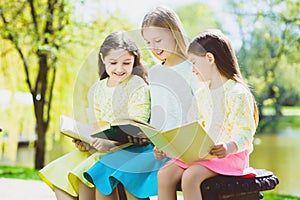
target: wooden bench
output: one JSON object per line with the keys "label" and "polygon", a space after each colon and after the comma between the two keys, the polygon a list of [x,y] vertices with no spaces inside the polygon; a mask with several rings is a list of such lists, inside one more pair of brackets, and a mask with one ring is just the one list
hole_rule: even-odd
{"label": "wooden bench", "polygon": [[[262,169],[256,169],[257,175],[256,177],[252,177],[248,178],[232,176],[226,176],[220,175],[206,179],[201,185],[200,188],[202,192],[202,196],[204,200],[256,200],[263,199],[263,194],[262,196],[261,191],[265,191],[274,189],[279,183],[278,179],[272,172]],[[118,188],[120,200],[127,200],[123,187],[119,184]],[[179,182],[177,186],[177,191],[181,191],[181,183]]]}

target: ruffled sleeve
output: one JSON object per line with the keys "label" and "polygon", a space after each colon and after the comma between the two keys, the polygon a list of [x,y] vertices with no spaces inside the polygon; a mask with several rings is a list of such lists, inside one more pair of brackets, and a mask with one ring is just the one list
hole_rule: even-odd
{"label": "ruffled sleeve", "polygon": [[252,152],[253,144],[252,146],[253,137],[256,127],[253,114],[254,112],[254,107],[252,95],[244,88],[239,87],[239,89],[232,92],[230,94],[227,101],[229,110],[228,117],[229,127],[231,130],[231,140],[235,142],[238,148],[238,152],[248,149]]}
{"label": "ruffled sleeve", "polygon": [[139,84],[139,87],[137,87],[133,90],[132,91],[130,96],[129,97],[128,106],[129,118],[137,120],[147,122],[149,121],[150,113],[150,96],[149,87],[147,84],[143,83],[144,84]]}
{"label": "ruffled sleeve", "polygon": [[94,105],[98,103],[97,100],[95,103],[95,97],[97,89],[98,85],[99,87],[99,82],[96,82],[96,83],[92,85],[88,92],[88,108],[86,108],[86,110],[88,118],[89,123],[92,124],[96,122],[97,120],[97,116],[99,116],[99,111],[100,110],[94,109],[99,107],[99,105]]}

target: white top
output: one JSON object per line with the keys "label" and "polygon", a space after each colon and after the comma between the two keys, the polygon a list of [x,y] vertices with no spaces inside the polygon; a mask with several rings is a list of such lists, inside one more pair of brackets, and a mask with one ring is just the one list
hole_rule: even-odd
{"label": "white top", "polygon": [[185,61],[177,65],[170,67],[159,65],[153,66],[149,71],[149,78],[151,101],[151,116],[150,121],[151,125],[162,130],[166,130],[177,127],[188,122],[188,111],[191,105],[193,94],[194,88],[197,87],[193,85],[196,78],[192,71],[192,67],[191,62]]}

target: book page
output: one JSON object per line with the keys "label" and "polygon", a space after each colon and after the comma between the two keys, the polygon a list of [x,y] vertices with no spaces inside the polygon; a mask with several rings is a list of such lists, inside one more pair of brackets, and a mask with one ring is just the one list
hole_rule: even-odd
{"label": "book page", "polygon": [[114,120],[111,124],[112,126],[119,125],[125,125],[129,124],[137,126],[138,125],[143,125],[151,127],[151,125],[145,122],[134,119],[127,118],[125,119],[118,119]]}
{"label": "book page", "polygon": [[163,137],[162,136],[160,130],[157,129],[153,127],[145,126],[141,125],[140,128],[143,132],[150,140],[156,147],[165,152],[165,151],[169,152],[173,152],[175,154],[174,152],[176,152],[166,139]]}
{"label": "book page", "polygon": [[214,144],[213,140],[209,136],[206,132],[198,122],[192,122],[194,123],[187,124],[180,127],[163,132],[162,135],[165,139],[169,143],[168,146],[164,147],[164,151],[169,157],[174,158],[181,160],[186,163],[194,162],[195,161],[205,159],[209,159],[213,157],[209,153]]}
{"label": "book page", "polygon": [[87,125],[76,121],[73,119],[63,115],[61,115],[60,120],[60,132],[69,137],[76,139],[81,140],[85,142],[90,143],[91,139],[90,133],[94,132],[93,131],[93,127]]}

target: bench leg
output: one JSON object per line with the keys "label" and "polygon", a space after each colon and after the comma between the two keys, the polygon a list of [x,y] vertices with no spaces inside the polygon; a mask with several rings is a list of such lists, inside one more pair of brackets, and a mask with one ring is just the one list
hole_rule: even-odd
{"label": "bench leg", "polygon": [[259,193],[259,198],[262,199],[264,198],[264,195],[261,193]]}
{"label": "bench leg", "polygon": [[125,191],[123,185],[119,183],[117,186],[118,196],[119,196],[119,200],[127,200],[126,192]]}

